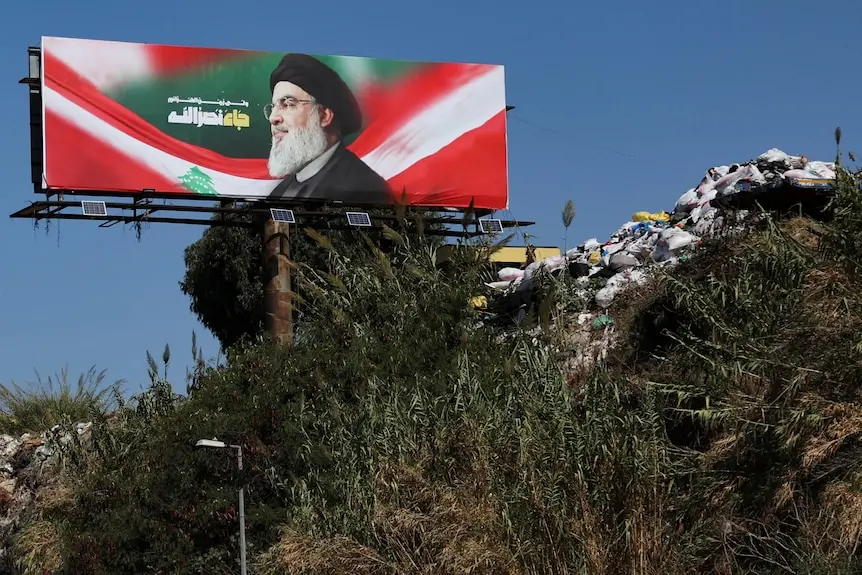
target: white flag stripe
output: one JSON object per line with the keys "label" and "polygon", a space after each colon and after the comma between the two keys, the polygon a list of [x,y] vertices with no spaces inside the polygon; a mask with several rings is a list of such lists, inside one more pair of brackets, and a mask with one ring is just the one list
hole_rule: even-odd
{"label": "white flag stripe", "polygon": [[153,77],[155,71],[151,62],[151,56],[146,44],[51,37],[42,37],[43,50],[48,52],[50,56],[61,61],[103,91],[139,80]]}
{"label": "white flag stripe", "polygon": [[362,158],[366,163],[386,179],[393,178],[421,160],[433,155],[469,131],[479,128],[505,109],[505,80],[503,67],[495,67],[436,101],[410,119],[377,148]]}

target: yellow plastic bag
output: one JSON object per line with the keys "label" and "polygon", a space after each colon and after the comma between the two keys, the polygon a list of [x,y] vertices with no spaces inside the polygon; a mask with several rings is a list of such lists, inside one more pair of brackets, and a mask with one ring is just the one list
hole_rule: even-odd
{"label": "yellow plastic bag", "polygon": [[474,309],[485,309],[487,306],[487,300],[486,296],[477,296],[472,298],[471,298],[470,302]]}
{"label": "yellow plastic bag", "polygon": [[588,261],[590,265],[596,265],[600,262],[601,258],[601,252],[597,251],[593,251],[595,252],[590,253]]}
{"label": "yellow plastic bag", "polygon": [[645,211],[635,212],[632,217],[632,221],[636,222],[655,221],[662,221],[667,222],[670,218],[670,214],[664,212],[652,213]]}

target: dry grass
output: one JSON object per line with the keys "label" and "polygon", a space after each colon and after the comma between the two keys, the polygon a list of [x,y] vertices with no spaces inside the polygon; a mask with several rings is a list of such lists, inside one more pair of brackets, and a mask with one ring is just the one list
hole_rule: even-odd
{"label": "dry grass", "polygon": [[16,536],[12,548],[12,552],[21,575],[42,575],[55,572],[63,566],[63,540],[55,523],[40,520],[28,523]]}
{"label": "dry grass", "polygon": [[377,554],[375,550],[369,547],[360,545],[349,537],[315,538],[287,530],[278,542],[256,559],[254,568],[256,572],[265,575],[340,575],[346,573],[352,573],[358,575],[379,575],[393,573],[387,562]]}
{"label": "dry grass", "polygon": [[349,537],[313,537],[288,530],[275,545],[262,554],[257,564],[257,571],[264,574],[331,574],[352,573],[364,575],[404,574],[408,575],[439,575],[469,573],[479,575],[518,575],[522,573],[514,559],[501,544],[502,536],[497,526],[495,508],[490,504],[465,495],[465,490],[429,485],[417,468],[387,467],[375,477],[375,488],[379,501],[369,526],[370,538],[374,544],[364,545]]}
{"label": "dry grass", "polygon": [[69,481],[59,478],[54,478],[40,488],[36,493],[35,502],[38,510],[45,513],[58,512],[70,509],[75,503],[75,491]]}
{"label": "dry grass", "polygon": [[463,486],[431,485],[417,468],[387,467],[378,474],[375,481],[379,502],[374,521],[375,537],[386,542],[385,547],[398,550],[397,559],[400,573],[436,573],[517,574],[516,563],[501,543],[503,537],[497,524],[497,511],[492,504],[474,495],[476,490]]}
{"label": "dry grass", "polygon": [[789,235],[792,238],[805,248],[813,253],[818,252],[821,247],[821,240],[825,231],[822,224],[808,218],[800,217],[795,217],[789,219],[782,223],[782,227]]}
{"label": "dry grass", "polygon": [[862,538],[862,489],[860,489],[860,482],[862,475],[856,474],[852,481],[844,481],[827,485],[821,497],[825,511],[834,517],[839,546],[846,552],[854,554],[858,551]]}

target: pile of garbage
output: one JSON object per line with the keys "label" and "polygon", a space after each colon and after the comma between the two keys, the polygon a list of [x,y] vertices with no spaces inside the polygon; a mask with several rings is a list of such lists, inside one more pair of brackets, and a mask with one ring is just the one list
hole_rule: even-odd
{"label": "pile of garbage", "polygon": [[17,531],[24,519],[36,512],[47,489],[56,482],[60,452],[76,438],[83,443],[89,440],[92,423],[87,422],[63,426],[57,425],[47,432],[36,434],[25,433],[19,436],[0,434],[0,571],[7,572],[11,563],[10,553],[11,535]]}
{"label": "pile of garbage", "polygon": [[[583,293],[600,310],[609,307],[619,292],[627,285],[646,282],[651,270],[674,265],[690,257],[690,253],[704,238],[732,235],[743,231],[742,224],[749,217],[750,209],[739,209],[739,205],[750,206],[756,199],[767,211],[770,198],[775,205],[817,196],[830,191],[836,175],[834,162],[809,161],[805,156],[792,156],[773,148],[747,163],[716,166],[708,169],[699,184],[683,193],[670,212],[637,212],[604,243],[592,238],[561,255],[530,263],[525,269],[505,268],[498,272],[499,281],[486,284],[491,288],[525,302],[524,294],[533,290],[535,276],[542,270],[553,273],[566,268],[577,278]],[[602,283],[592,294],[590,288]]]}

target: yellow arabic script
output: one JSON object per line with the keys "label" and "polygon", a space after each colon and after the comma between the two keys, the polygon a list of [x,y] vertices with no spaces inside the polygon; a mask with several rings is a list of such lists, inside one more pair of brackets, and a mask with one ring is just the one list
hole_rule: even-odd
{"label": "yellow arabic script", "polygon": [[168,123],[175,124],[193,125],[197,127],[208,126],[219,126],[234,127],[238,130],[250,127],[250,116],[235,109],[225,114],[222,110],[212,111],[205,111],[198,107],[184,107],[181,114],[176,111],[171,112],[168,117]]}

